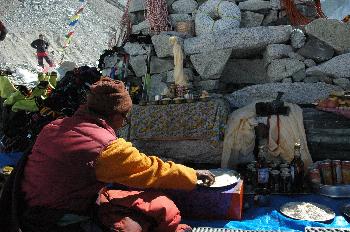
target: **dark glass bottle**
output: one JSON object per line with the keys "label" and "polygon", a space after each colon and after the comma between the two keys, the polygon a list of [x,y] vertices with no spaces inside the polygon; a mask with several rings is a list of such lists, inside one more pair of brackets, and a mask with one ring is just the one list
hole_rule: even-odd
{"label": "dark glass bottle", "polygon": [[256,166],[257,172],[257,188],[262,189],[267,189],[269,184],[269,168],[266,159],[266,147],[264,146],[260,146],[259,149],[259,151],[257,159],[257,168]]}
{"label": "dark glass bottle", "polygon": [[301,146],[300,142],[296,142],[294,148],[294,157],[290,164],[291,170],[291,177],[292,187],[294,192],[300,192],[303,190],[304,180],[304,163],[301,158],[301,153],[300,148],[301,150]]}

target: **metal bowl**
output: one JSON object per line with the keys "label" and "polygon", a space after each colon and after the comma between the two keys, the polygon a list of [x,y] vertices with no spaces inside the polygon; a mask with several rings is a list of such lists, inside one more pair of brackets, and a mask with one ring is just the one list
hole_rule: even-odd
{"label": "metal bowl", "polygon": [[162,100],[161,101],[162,106],[163,105],[167,105],[171,103],[171,99],[164,99]]}
{"label": "metal bowl", "polygon": [[210,97],[200,97],[199,100],[203,102],[205,102],[209,101]]}
{"label": "metal bowl", "polygon": [[186,99],[186,102],[189,103],[194,103],[195,101],[195,99]]}
{"label": "metal bowl", "polygon": [[176,98],[178,99],[174,99],[174,103],[179,104],[183,103],[185,100],[184,98]]}
{"label": "metal bowl", "polygon": [[316,192],[322,195],[334,198],[349,198],[350,196],[350,185],[318,185],[320,186],[316,186]]}

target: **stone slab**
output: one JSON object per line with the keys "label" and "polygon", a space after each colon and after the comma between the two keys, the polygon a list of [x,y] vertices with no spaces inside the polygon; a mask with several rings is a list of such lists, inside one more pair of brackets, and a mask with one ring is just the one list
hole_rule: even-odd
{"label": "stone slab", "polygon": [[174,63],[173,59],[162,59],[155,56],[154,55],[151,59],[150,68],[151,74],[167,72],[168,71],[174,69]]}
{"label": "stone slab", "polygon": [[261,25],[265,15],[248,11],[246,11],[241,13],[241,21],[240,26],[241,28],[256,27]]}
{"label": "stone slab", "polygon": [[[189,81],[193,81],[194,77],[193,78],[193,73],[192,69],[188,68],[184,68],[184,72],[186,76],[187,76]],[[168,71],[167,73],[167,77],[166,82],[169,83],[175,83],[174,75],[174,71],[172,70],[173,71]]]}
{"label": "stone slab", "polygon": [[269,44],[280,43],[284,43],[288,41],[290,37],[292,31],[292,27],[288,25],[289,26],[281,26],[259,27],[249,28],[231,29],[218,32],[214,32],[210,34],[203,35],[192,38],[186,39],[184,42],[184,50],[186,54],[190,55],[210,51],[214,51],[220,49],[232,48],[233,50],[252,49],[257,49],[266,47]]}
{"label": "stone slab", "polygon": [[334,54],[334,51],[332,47],[321,41],[317,39],[313,38],[312,38],[307,41],[305,45],[298,50],[297,53],[305,57],[306,58],[312,59],[318,63],[326,61],[332,58]]}
{"label": "stone slab", "polygon": [[267,69],[267,74],[272,82],[279,81],[287,77],[290,77],[295,73],[301,70],[305,71],[305,64],[302,62],[298,60],[289,58],[284,58],[286,59],[281,59],[273,60],[270,64]]}
{"label": "stone slab", "polygon": [[124,49],[130,56],[145,55],[148,53],[147,48],[138,43],[133,43],[127,42],[123,47]]}
{"label": "stone slab", "polygon": [[349,51],[350,47],[350,24],[342,23],[341,21],[334,19],[317,19],[306,25],[305,30],[308,35],[313,36],[326,43],[336,50],[337,52],[342,53]]}
{"label": "stone slab", "polygon": [[202,90],[211,91],[219,89],[219,86],[220,80],[202,80],[197,83],[197,87],[198,87]]}
{"label": "stone slab", "polygon": [[230,59],[227,63],[221,77],[221,81],[225,83],[243,83],[256,84],[269,82],[269,78],[267,75],[263,59]]}
{"label": "stone slab", "polygon": [[292,45],[280,44],[271,44],[267,46],[265,51],[263,55],[265,64],[266,66],[271,63],[271,61],[278,59],[285,58],[287,58],[289,53],[293,51],[293,48],[290,46]]}
{"label": "stone slab", "polygon": [[144,76],[147,72],[147,66],[146,62],[147,56],[143,55],[138,55],[140,56],[131,56],[130,59],[130,64],[134,71],[136,76],[139,77],[140,77]]}
{"label": "stone slab", "polygon": [[168,88],[166,83],[163,82],[163,81],[166,77],[165,78],[165,74],[156,74],[151,76],[151,86],[149,91],[148,94],[149,99],[155,99],[156,94],[157,95],[161,95],[167,92]]}
{"label": "stone slab", "polygon": [[194,13],[198,6],[198,3],[196,1],[192,0],[177,0],[172,4],[172,8],[174,12],[174,13],[179,14]]}
{"label": "stone slab", "polygon": [[188,14],[170,14],[169,17],[171,23],[173,27],[175,27],[177,22],[186,21],[190,21],[192,18],[192,16]]}
{"label": "stone slab", "polygon": [[131,13],[139,11],[141,11],[145,10],[144,6],[145,6],[144,0],[131,0],[129,8],[129,12]]}
{"label": "stone slab", "polygon": [[225,66],[227,61],[231,55],[232,51],[231,49],[223,49],[225,50],[220,50],[198,54],[197,54],[190,56],[191,61],[196,70],[199,74],[201,76],[210,76],[218,74],[221,74]]}
{"label": "stone slab", "polygon": [[272,9],[272,7],[270,3],[270,1],[256,0],[246,0],[248,1],[240,2],[238,6],[242,11],[257,11],[268,10]]}
{"label": "stone slab", "polygon": [[333,58],[332,59],[321,64],[307,69],[306,72],[307,75],[312,75],[316,73],[322,73],[328,76],[336,78],[350,78],[350,53],[340,55]]}
{"label": "stone slab", "polygon": [[234,92],[231,94],[224,96],[229,100],[231,107],[242,107],[256,101],[263,101],[272,100],[276,98],[278,90],[285,93],[282,98],[283,101],[300,104],[310,104],[314,103],[318,100],[323,99],[327,97],[333,92],[342,90],[340,87],[323,83],[308,83],[297,82],[293,83],[274,83],[262,84],[250,86]]}
{"label": "stone slab", "polygon": [[[154,46],[156,53],[159,58],[170,57],[168,56],[173,56],[173,46],[169,43],[169,39],[172,35],[165,33],[159,33],[161,34],[152,36],[152,42]],[[178,37],[178,40],[180,44],[183,44],[183,39]]]}

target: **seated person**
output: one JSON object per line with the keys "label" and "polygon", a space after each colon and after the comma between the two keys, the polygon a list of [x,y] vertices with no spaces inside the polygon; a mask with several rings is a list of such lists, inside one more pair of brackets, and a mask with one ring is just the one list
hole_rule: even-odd
{"label": "seated person", "polygon": [[[116,131],[122,127],[132,106],[132,102],[123,82],[104,77],[99,81],[93,84],[87,98],[87,104],[81,106],[73,116],[55,120],[44,127],[38,136],[24,169],[24,178],[21,185],[27,207],[22,218],[24,232],[55,231],[54,227],[63,216],[68,214],[89,215],[94,212],[98,221],[106,231],[128,231],[132,232],[147,231],[169,232],[182,231],[191,231],[190,226],[179,224],[181,219],[180,212],[172,201],[160,193],[150,189],[164,189],[191,190],[195,188],[198,178],[209,184],[214,183],[214,176],[207,170],[197,170],[171,162],[165,162],[154,156],[148,156],[138,151],[131,143],[116,137]],[[107,183],[115,183],[113,190],[106,188]]]}

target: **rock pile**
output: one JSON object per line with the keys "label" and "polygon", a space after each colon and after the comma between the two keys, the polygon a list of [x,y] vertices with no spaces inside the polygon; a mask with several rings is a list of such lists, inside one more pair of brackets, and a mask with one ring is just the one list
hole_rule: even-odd
{"label": "rock pile", "polygon": [[[144,16],[144,0],[132,0],[129,12],[132,23],[132,33],[140,33],[151,36],[153,44],[127,43],[124,47],[131,56],[130,63],[137,77],[142,77],[146,72],[147,48],[154,48],[151,59],[151,69],[153,89],[151,97],[165,91],[174,80],[173,75],[173,60],[172,47],[169,42],[170,36],[177,36],[186,56],[184,65],[194,90],[206,90],[213,93],[229,93],[244,85],[257,85],[233,93],[229,99],[245,98],[245,92],[252,91],[258,95],[245,99],[255,99],[267,97],[266,93],[272,88],[288,92],[292,89],[298,95],[296,100],[291,97],[287,97],[290,101],[298,103],[311,103],[335,90],[350,89],[350,24],[346,24],[337,20],[325,19],[316,19],[304,27],[292,27],[280,0],[241,0],[229,1],[209,0],[204,2],[192,0],[166,0],[168,5],[169,17],[173,31],[154,34],[149,31],[149,25]],[[315,18],[317,13],[312,1],[304,1],[294,0],[298,10],[304,15],[310,18]],[[177,26],[182,22],[186,22],[190,25],[194,26],[195,30],[186,30]],[[243,105],[234,103],[237,107]]]}

